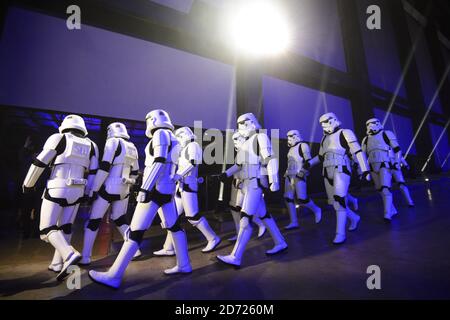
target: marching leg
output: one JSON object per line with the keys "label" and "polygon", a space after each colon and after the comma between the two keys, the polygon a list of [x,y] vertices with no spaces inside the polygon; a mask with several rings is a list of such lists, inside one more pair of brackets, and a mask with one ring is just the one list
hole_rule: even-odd
{"label": "marching leg", "polygon": [[239,267],[241,263],[242,257],[245,250],[247,244],[251,237],[253,229],[251,225],[251,220],[250,222],[251,217],[243,213],[243,216],[240,221],[240,227],[237,240],[231,254],[226,256],[218,255],[217,258],[224,263]]}
{"label": "marching leg", "polygon": [[186,235],[184,231],[180,226],[178,216],[176,209],[175,203],[176,202],[172,201],[163,205],[160,212],[160,217],[163,224],[167,229],[170,236],[172,240],[176,258],[177,263],[174,267],[164,270],[164,273],[168,275],[180,273],[188,273],[192,272],[192,268],[190,262]]}
{"label": "marching leg", "polygon": [[268,230],[274,242],[274,247],[271,249],[266,251],[266,255],[273,255],[281,252],[286,250],[288,246],[286,242],[274,220],[271,215],[267,212],[265,203],[262,197],[260,206],[258,209],[258,214]]}
{"label": "marching leg", "polygon": [[105,272],[98,272],[93,270],[89,271],[89,275],[92,280],[110,287],[115,288],[119,287],[127,266],[139,248],[140,243],[142,240],[145,230],[147,230],[153,220],[158,209],[158,205],[152,201],[148,203],[138,203],[125,241],[116,259],[110,269]]}
{"label": "marching leg", "polygon": [[[127,196],[127,198],[120,200],[114,201],[112,204],[111,217],[123,238],[125,241],[125,234],[126,232],[129,227],[129,223],[126,216],[128,205],[129,198]],[[133,259],[135,259],[139,258],[142,254],[140,250],[141,249],[138,249],[133,257]]]}
{"label": "marching leg", "polygon": [[100,196],[94,201],[92,206],[91,213],[90,217],[86,224],[84,231],[84,238],[82,254],[82,258],[79,263],[81,265],[89,265],[91,262],[92,249],[100,226],[103,217],[109,206],[109,202],[104,199]]}
{"label": "marching leg", "polygon": [[289,180],[289,178],[285,178],[285,189],[284,198],[290,219],[290,223],[286,226],[283,228],[286,230],[294,229],[299,227],[297,213],[294,197],[294,189]]}
{"label": "marching leg", "polygon": [[258,239],[264,236],[264,235],[266,231],[266,227],[265,225],[259,217],[255,216],[253,217],[253,221],[258,227],[258,233],[257,237]]}
{"label": "marching leg", "polygon": [[348,192],[347,198],[348,202],[352,207],[353,211],[358,211],[359,208],[358,203],[358,199],[349,193]]}
{"label": "marching leg", "polygon": [[234,224],[235,224],[236,231],[236,235],[228,239],[230,241],[236,241],[237,237],[237,235],[239,232],[240,216],[240,212],[236,211],[232,209],[231,208],[231,212]]}
{"label": "marching leg", "polygon": [[403,182],[398,184],[400,184],[400,190],[402,193],[404,197],[407,202],[409,207],[414,207],[415,205],[410,195],[409,190],[405,183]]}
{"label": "marching leg", "polygon": [[300,206],[305,207],[309,209],[314,212],[315,218],[315,223],[319,223],[321,220],[322,214],[322,210],[308,197],[307,192],[307,186],[306,181],[300,180],[298,180],[295,186],[296,195],[299,202]]}

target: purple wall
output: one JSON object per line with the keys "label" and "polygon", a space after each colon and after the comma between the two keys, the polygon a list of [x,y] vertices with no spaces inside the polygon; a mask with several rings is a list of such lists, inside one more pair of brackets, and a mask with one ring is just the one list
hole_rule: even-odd
{"label": "purple wall", "polygon": [[[435,162],[438,168],[440,168],[442,164],[445,160],[450,150],[450,147],[447,134],[444,134],[436,149],[434,154]],[[430,131],[433,144],[434,145],[436,144],[438,139],[444,128],[443,126],[433,124],[429,124]],[[450,170],[450,165],[448,159],[443,168],[445,170]]]}
{"label": "purple wall", "polygon": [[[394,93],[401,78],[402,68],[398,59],[398,54],[393,31],[393,27],[384,1],[380,0],[357,0],[358,12],[365,53],[370,80],[371,84],[387,91]],[[366,21],[369,16],[366,12],[368,5],[378,5],[381,10],[381,30],[369,30],[366,25]],[[400,87],[398,94],[403,97],[407,97],[403,84]]]}
{"label": "purple wall", "polygon": [[[13,105],[138,120],[143,120],[147,112],[154,108],[163,108],[170,112],[174,123],[180,125],[193,125],[193,120],[203,120],[205,127],[226,128],[228,119],[235,123],[235,99],[229,94],[233,84],[234,68],[228,65],[170,48],[127,36],[84,25],[81,30],[68,31],[65,20],[12,7],[7,14],[0,46],[0,104]],[[228,113],[230,103],[232,107]]]}
{"label": "purple wall", "polygon": [[310,142],[320,142],[322,137],[322,130],[318,120],[321,115],[326,112],[334,112],[343,123],[343,127],[353,129],[353,123],[351,107],[349,100],[302,86],[266,76],[263,79],[263,92],[264,114],[265,127],[269,129],[280,129],[280,137],[285,139],[287,131],[294,129],[298,129],[306,140]]}
{"label": "purple wall", "polygon": [[[415,55],[415,59],[418,68],[422,90],[425,105],[428,107],[437,89],[438,85],[440,79],[437,79],[433,69],[431,57],[428,49],[428,45],[423,31],[419,23],[410,16],[408,16],[407,19],[412,42],[418,41]],[[439,113],[442,113],[441,103],[439,97],[437,97],[432,107],[432,110]]]}
{"label": "purple wall", "polygon": [[[401,148],[403,153],[405,153],[411,142],[414,136],[414,132],[411,120],[405,117],[392,113],[391,112],[384,126],[386,130],[390,130],[394,132],[398,139]],[[382,110],[374,108],[374,113],[376,117],[383,121],[385,116],[386,116],[386,112]],[[414,143],[410,151],[410,154],[416,154],[415,144]]]}
{"label": "purple wall", "polygon": [[292,35],[292,50],[299,54],[306,56],[319,62],[346,72],[345,52],[343,46],[339,19],[336,2],[335,0],[300,0],[290,2],[289,12],[291,13]]}

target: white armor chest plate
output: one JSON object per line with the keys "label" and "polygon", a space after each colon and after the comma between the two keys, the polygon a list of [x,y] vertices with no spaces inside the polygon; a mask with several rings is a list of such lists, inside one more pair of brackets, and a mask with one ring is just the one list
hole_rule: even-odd
{"label": "white armor chest plate", "polygon": [[367,136],[366,145],[366,151],[368,155],[368,160],[370,163],[385,162],[389,162],[389,153],[390,147],[384,140],[382,130],[380,132],[374,135]]}
{"label": "white armor chest plate", "polygon": [[[191,142],[181,149],[180,156],[178,160],[178,165],[182,172],[186,167],[191,165],[190,159],[194,159],[197,164],[201,163],[202,156],[202,152],[201,148],[197,142]],[[197,178],[198,174],[198,166],[195,166],[184,178],[184,183],[188,183],[195,182],[189,177]]]}
{"label": "white armor chest plate", "polygon": [[241,154],[238,153],[239,157],[239,163],[241,166],[241,177],[244,179],[259,178],[261,169],[261,163],[259,155],[256,152],[257,140],[257,134],[250,137],[244,142],[239,150]]}
{"label": "white armor chest plate", "polygon": [[341,133],[343,129],[340,129],[334,133],[325,136],[322,142],[319,153],[321,155],[324,157],[323,167],[338,166],[346,165],[349,163],[349,159],[347,155],[346,156],[346,151],[345,147],[341,145],[340,138]]}
{"label": "white armor chest plate", "polygon": [[298,143],[298,144],[290,148],[287,155],[288,161],[287,167],[287,171],[288,175],[295,175],[302,169],[303,165],[303,159],[300,155],[300,151],[301,143]]}
{"label": "white armor chest plate", "polygon": [[90,161],[91,143],[89,139],[85,138],[78,137],[70,133],[65,133],[66,147],[63,153],[57,156],[54,162],[55,165],[65,164],[76,165],[81,166],[87,169],[89,167]]}

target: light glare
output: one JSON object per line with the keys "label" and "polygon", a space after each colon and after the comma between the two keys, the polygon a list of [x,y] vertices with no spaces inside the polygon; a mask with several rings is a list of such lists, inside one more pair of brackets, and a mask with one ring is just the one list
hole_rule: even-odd
{"label": "light glare", "polygon": [[231,19],[231,35],[234,46],[240,51],[257,55],[273,55],[283,52],[288,47],[289,41],[289,34],[286,20],[280,9],[270,3],[263,1],[258,1],[247,4],[241,7]]}

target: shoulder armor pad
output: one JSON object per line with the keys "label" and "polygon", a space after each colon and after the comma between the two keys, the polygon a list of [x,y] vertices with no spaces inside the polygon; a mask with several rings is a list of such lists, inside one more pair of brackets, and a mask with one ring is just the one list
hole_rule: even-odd
{"label": "shoulder armor pad", "polygon": [[49,137],[44,145],[43,149],[50,150],[56,150],[57,147],[61,140],[65,138],[64,134],[59,133],[55,133]]}
{"label": "shoulder armor pad", "polygon": [[348,129],[342,129],[342,133],[347,141],[348,143],[357,142],[357,140],[356,136],[352,130]]}
{"label": "shoulder armor pad", "polygon": [[168,130],[166,129],[158,129],[153,133],[152,142],[153,146],[166,146],[171,144],[171,136]]}

